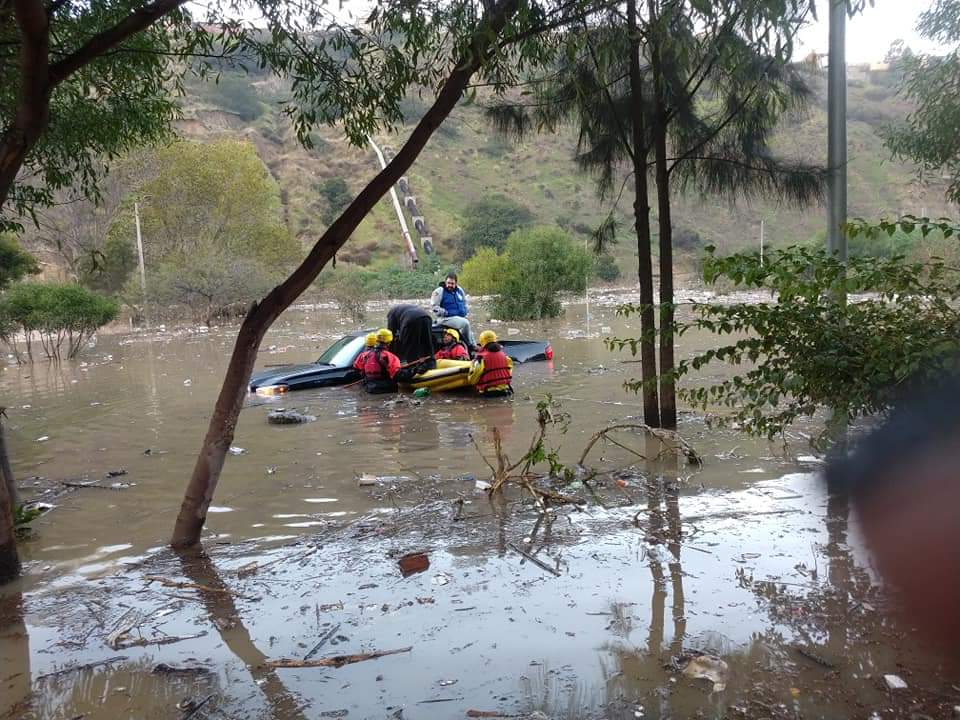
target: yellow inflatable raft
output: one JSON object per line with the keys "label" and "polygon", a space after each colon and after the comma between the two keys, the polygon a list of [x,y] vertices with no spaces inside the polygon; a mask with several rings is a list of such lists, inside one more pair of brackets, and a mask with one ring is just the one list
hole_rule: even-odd
{"label": "yellow inflatable raft", "polygon": [[478,379],[477,373],[470,374],[474,363],[464,360],[458,360],[442,359],[437,361],[437,367],[413,377],[408,386],[413,389],[428,388],[433,392],[447,391],[475,385]]}

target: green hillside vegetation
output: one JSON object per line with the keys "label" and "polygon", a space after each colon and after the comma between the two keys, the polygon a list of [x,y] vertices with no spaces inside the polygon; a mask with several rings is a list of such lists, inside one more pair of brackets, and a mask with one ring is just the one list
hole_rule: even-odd
{"label": "green hillside vegetation", "polygon": [[[534,136],[519,145],[497,135],[484,119],[480,104],[460,106],[424,152],[409,175],[413,195],[428,224],[442,261],[462,260],[460,242],[469,221],[468,206],[496,195],[505,196],[529,210],[532,222],[557,225],[585,237],[602,221],[606,213],[593,191],[590,179],[578,173],[572,159],[575,141],[572,131]],[[244,87],[232,81],[194,86],[188,96],[181,131],[190,137],[243,136],[252,141],[280,185],[286,218],[293,233],[305,243],[322,230],[331,210],[324,192],[325,183],[341,181],[354,191],[378,169],[374,153],[349,147],[332,128],[320,133],[313,151],[298,147],[278,104],[282,94],[279,87],[250,78],[244,99],[232,98],[228,108],[220,101],[225,88],[238,94]],[[882,71],[849,82],[850,216],[872,217],[910,213],[932,216],[949,215],[950,207],[943,195],[945,184],[936,177],[918,183],[913,168],[892,160],[879,135],[885,126],[905,117],[911,107],[896,95],[894,74]],[[677,244],[680,255],[697,255],[707,242],[725,252],[757,245],[761,218],[765,223],[765,241],[771,245],[799,244],[814,240],[823,227],[822,212],[790,210],[759,202],[731,204],[723,200],[687,195],[676,202]],[[405,255],[390,201],[386,198],[363,224],[337,260],[364,265],[402,262]],[[826,107],[823,78],[813,77],[816,98],[805,117],[796,118],[779,131],[774,150],[789,156],[826,162]],[[633,255],[628,216],[619,219],[622,242],[612,250],[625,268]],[[251,106],[258,98],[266,110],[250,123],[231,108]],[[426,105],[416,98],[406,102],[408,122],[415,122]],[[398,138],[379,137],[381,147],[399,146]]]}
{"label": "green hillside vegetation", "polygon": [[[339,271],[326,270],[327,284],[352,267],[362,269],[362,287],[367,295],[418,295],[448,268],[460,264],[485,242],[502,248],[508,233],[521,226],[557,225],[584,245],[609,211],[594,193],[592,179],[578,172],[572,158],[576,140],[572,127],[557,134],[534,135],[519,145],[496,134],[483,115],[482,99],[456,109],[408,174],[411,191],[431,233],[438,256],[426,258],[418,242],[422,268],[413,278],[390,280],[410,265],[389,197],[379,203],[337,257]],[[217,82],[196,80],[187,85],[177,130],[184,139],[206,144],[242,140],[268,170],[269,199],[280,225],[271,230],[280,245],[285,234],[304,247],[309,246],[379,168],[373,150],[350,147],[336,128],[323,128],[314,134],[314,148],[302,148],[282,107],[286,89],[274,78],[254,71],[223,70]],[[944,197],[945,182],[937,177],[918,180],[913,168],[891,159],[880,138],[885,126],[905,118],[911,107],[896,94],[896,75],[883,71],[849,82],[849,216],[871,218],[909,213],[936,217],[954,214]],[[101,291],[115,292],[133,268],[130,192],[143,181],[144,170],[115,172],[103,208],[82,213],[82,202],[65,206],[73,214],[59,220],[54,230],[27,233],[25,247],[64,269],[60,273]],[[757,247],[763,219],[767,246],[822,244],[824,219],[821,209],[792,210],[761,202],[730,203],[716,198],[688,195],[674,199],[675,251],[680,272],[696,270],[704,245],[715,245],[721,253]],[[826,162],[826,111],[824,78],[813,76],[815,99],[805,116],[791,119],[778,133],[774,150],[787,156]],[[632,183],[627,183],[616,219],[618,241],[595,267],[594,279],[632,281],[636,255],[629,211]],[[887,254],[894,250],[926,256],[952,247],[902,238],[880,248],[853,246],[854,253]],[[180,222],[207,212],[205,204],[189,207],[199,197],[182,187],[176,201]],[[250,267],[234,267],[233,272],[250,278],[251,287],[265,288],[272,278]],[[427,104],[414,96],[403,103],[409,126],[419,118]],[[147,202],[144,231],[148,260],[157,239]],[[402,137],[382,136],[375,138],[387,154],[400,145]],[[66,234],[86,234],[83,242],[63,243]],[[289,262],[294,254],[285,249],[283,263]]]}

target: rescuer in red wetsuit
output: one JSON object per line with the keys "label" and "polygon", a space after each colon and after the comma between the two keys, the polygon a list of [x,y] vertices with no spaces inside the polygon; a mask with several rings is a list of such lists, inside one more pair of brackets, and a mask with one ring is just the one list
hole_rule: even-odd
{"label": "rescuer in red wetsuit", "polygon": [[377,344],[374,349],[367,355],[362,370],[364,377],[364,386],[368,393],[381,393],[394,392],[398,389],[395,377],[401,366],[399,358],[388,349],[393,339],[393,334],[389,329],[381,328],[376,335]]}
{"label": "rescuer in red wetsuit", "polygon": [[494,332],[489,329],[480,334],[478,341],[481,349],[477,354],[475,362],[476,366],[475,372],[480,375],[475,385],[478,393],[487,397],[499,397],[513,394],[511,383],[512,377],[512,360],[503,351]]}
{"label": "rescuer in red wetsuit", "polygon": [[362,374],[368,356],[373,353],[377,342],[376,333],[372,332],[366,336],[365,343],[365,349],[359,353],[353,364],[354,369],[358,370]]}
{"label": "rescuer in red wetsuit", "polygon": [[443,345],[435,354],[435,359],[470,360],[469,352],[465,346],[460,340],[460,334],[455,328],[448,328],[444,330],[443,341]]}

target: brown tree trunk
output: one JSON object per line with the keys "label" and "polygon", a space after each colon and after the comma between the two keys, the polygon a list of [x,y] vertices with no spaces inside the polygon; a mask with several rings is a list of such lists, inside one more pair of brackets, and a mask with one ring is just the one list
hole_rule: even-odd
{"label": "brown tree trunk", "polygon": [[[660,416],[661,426],[667,429],[677,429],[677,419],[675,385],[673,373],[675,368],[674,355],[674,301],[672,247],[672,226],[667,147],[667,110],[663,82],[662,60],[658,46],[660,29],[655,27],[650,34],[652,46],[651,65],[654,81],[654,119],[652,131],[655,154],[655,177],[657,190],[658,206],[660,284],[659,289],[660,317],[659,351],[660,371]],[[651,27],[658,23],[654,0],[648,0]]]}
{"label": "brown tree trunk", "polygon": [[17,577],[20,571],[20,563],[17,551],[13,520],[13,505],[5,482],[0,482],[0,584],[8,582]]}
{"label": "brown tree trunk", "polygon": [[197,544],[220,476],[227,451],[233,440],[236,425],[262,338],[276,318],[304,292],[384,194],[394,185],[413,163],[432,135],[459,101],[472,76],[490,55],[507,21],[516,11],[518,0],[503,0],[479,27],[465,53],[443,85],[435,101],[393,159],[360,193],[319,239],[306,258],[285,281],[275,288],[258,304],[253,305],[241,325],[224,380],[174,528],[171,544],[174,548],[186,548]]}
{"label": "brown tree trunk", "polygon": [[630,37],[630,83],[631,89],[633,165],[635,191],[634,210],[635,231],[637,236],[638,274],[641,308],[641,333],[640,352],[642,385],[641,390],[644,422],[651,427],[660,427],[660,419],[657,382],[655,311],[654,306],[650,218],[650,209],[646,169],[648,153],[644,116],[642,76],[640,66],[640,38],[637,25],[636,0],[627,0],[628,30]]}
{"label": "brown tree trunk", "polygon": [[0,480],[6,485],[8,496],[13,507],[17,507],[20,501],[19,500],[14,473],[13,473],[6,447],[3,420],[5,416],[5,408],[0,407]]}
{"label": "brown tree trunk", "polygon": [[10,125],[6,128],[0,141],[0,207],[4,203],[29,151],[35,144],[49,122],[49,23],[43,3],[38,0],[13,0],[14,16],[20,32],[20,48],[18,65],[20,82],[17,92],[16,111]]}

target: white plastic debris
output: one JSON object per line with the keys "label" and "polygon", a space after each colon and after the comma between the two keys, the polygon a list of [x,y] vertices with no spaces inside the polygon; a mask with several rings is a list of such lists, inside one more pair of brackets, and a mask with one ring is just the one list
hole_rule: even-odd
{"label": "white plastic debris", "polygon": [[449,583],[450,579],[447,575],[440,573],[442,574],[435,575],[431,580],[431,584],[441,586],[445,585]]}
{"label": "white plastic debris", "polygon": [[713,691],[719,692],[725,690],[729,669],[728,664],[720,658],[710,655],[699,655],[691,659],[683,671],[684,676],[696,679],[706,679],[713,683]]}
{"label": "white plastic debris", "polygon": [[475,480],[475,489],[480,490],[486,491],[492,487],[490,483],[482,480]]}
{"label": "white plastic debris", "polygon": [[883,678],[886,685],[887,689],[891,691],[904,690],[908,688],[907,684],[900,676],[893,674],[885,674]]}
{"label": "white plastic debris", "polygon": [[186,386],[191,386],[192,384],[192,380],[190,379],[186,379],[183,381],[183,385]]}
{"label": "white plastic debris", "polygon": [[36,442],[44,442],[48,440],[49,438],[49,436],[45,436],[47,435],[39,437],[36,440]]}
{"label": "white plastic debris", "polygon": [[359,487],[373,486],[377,485],[378,481],[377,477],[371,474],[365,473],[357,476],[357,482]]}
{"label": "white plastic debris", "polygon": [[238,456],[247,453],[246,449],[239,447],[235,446],[231,446],[228,451],[232,455]]}

